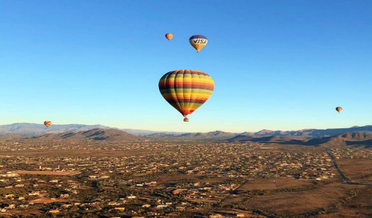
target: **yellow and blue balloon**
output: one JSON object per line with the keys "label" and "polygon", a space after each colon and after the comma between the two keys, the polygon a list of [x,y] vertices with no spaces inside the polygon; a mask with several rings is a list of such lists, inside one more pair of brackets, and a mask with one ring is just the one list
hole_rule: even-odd
{"label": "yellow and blue balloon", "polygon": [[208,39],[205,36],[201,35],[194,35],[190,37],[189,41],[190,43],[197,51],[199,53],[200,50],[208,43]]}

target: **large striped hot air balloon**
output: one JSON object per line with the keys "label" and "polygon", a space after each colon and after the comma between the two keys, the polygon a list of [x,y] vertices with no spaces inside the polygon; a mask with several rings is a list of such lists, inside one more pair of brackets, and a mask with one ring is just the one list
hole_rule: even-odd
{"label": "large striped hot air balloon", "polygon": [[160,79],[159,84],[159,89],[162,95],[168,103],[172,105],[176,109],[184,116],[184,122],[188,122],[188,118],[186,116],[192,113],[204,103],[206,102],[211,95],[214,89],[214,82],[212,78],[207,74],[203,72],[194,70],[175,70],[167,73]]}
{"label": "large striped hot air balloon", "polygon": [[197,51],[199,54],[199,52],[208,42],[207,38],[205,36],[201,35],[194,35],[190,37],[189,41],[190,43]]}
{"label": "large striped hot air balloon", "polygon": [[44,121],[44,125],[48,128],[52,123],[51,121]]}

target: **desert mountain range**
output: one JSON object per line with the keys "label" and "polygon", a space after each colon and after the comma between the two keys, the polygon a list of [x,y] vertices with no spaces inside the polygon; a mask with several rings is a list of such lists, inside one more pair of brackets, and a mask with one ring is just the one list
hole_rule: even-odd
{"label": "desert mountain range", "polygon": [[71,140],[75,141],[79,140],[110,141],[180,141],[204,141],[227,142],[254,142],[278,144],[285,144],[311,146],[337,146],[362,145],[366,147],[372,147],[372,125],[357,127],[333,129],[310,129],[294,131],[280,131],[262,130],[258,132],[253,132],[233,133],[220,131],[216,131],[204,133],[187,133],[165,132],[158,132],[143,130],[134,130],[128,131],[116,129],[100,125],[82,125],[78,124],[60,125],[54,125],[48,129],[41,124],[21,123],[5,125],[0,126],[0,138],[7,139],[20,139],[49,140]]}

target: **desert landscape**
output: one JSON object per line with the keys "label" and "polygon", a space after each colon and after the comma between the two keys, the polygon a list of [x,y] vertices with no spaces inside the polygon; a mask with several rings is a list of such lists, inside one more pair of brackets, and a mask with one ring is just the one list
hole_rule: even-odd
{"label": "desert landscape", "polygon": [[246,217],[251,218],[372,218],[372,51],[372,0],[186,0],[0,0],[0,218],[220,218]]}
{"label": "desert landscape", "polygon": [[[361,133],[359,129],[351,128],[342,133],[329,136],[334,130],[326,130],[323,137],[284,136],[268,136],[268,130],[263,137],[260,132],[245,136],[237,134],[222,132],[170,135],[154,133],[144,136],[130,134],[121,130],[109,129],[92,129],[84,131],[74,130],[69,133],[25,134],[21,137],[9,139],[10,132],[4,132],[0,141],[0,216],[10,217],[27,216],[49,217],[57,215],[67,217],[263,217],[370,217],[372,209],[372,170],[372,149],[366,143],[371,137],[368,131]],[[317,141],[321,144],[303,145],[305,141]]]}

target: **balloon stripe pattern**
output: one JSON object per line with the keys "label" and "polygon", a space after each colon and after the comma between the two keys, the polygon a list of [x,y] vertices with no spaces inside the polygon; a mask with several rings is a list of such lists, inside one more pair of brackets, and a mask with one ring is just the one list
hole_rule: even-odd
{"label": "balloon stripe pattern", "polygon": [[214,82],[212,78],[207,74],[203,72],[199,71],[191,70],[175,70],[167,73],[160,79],[159,84],[159,89],[164,99],[176,109],[185,117],[193,112],[209,99],[214,89]]}

